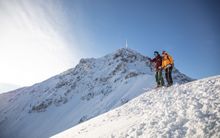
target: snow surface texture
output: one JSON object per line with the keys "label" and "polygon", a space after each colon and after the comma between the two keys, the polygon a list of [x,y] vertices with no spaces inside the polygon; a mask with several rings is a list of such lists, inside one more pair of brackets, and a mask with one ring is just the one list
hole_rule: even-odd
{"label": "snow surface texture", "polygon": [[216,138],[220,138],[220,76],[218,76],[180,85],[175,85],[169,88],[161,88],[152,90],[145,93],[124,105],[109,112],[88,121],[52,137],[55,138],[116,138],[134,138],[138,137],[143,138],[174,138],[172,137],[179,138],[185,137],[190,138],[207,138],[211,137]]}
{"label": "snow surface texture", "polygon": [[[30,138],[41,137],[39,138],[49,137],[63,131],[87,120],[109,111],[126,103],[144,92],[143,88],[150,88],[155,87],[155,82],[154,73],[152,70],[152,66],[146,57],[130,49],[120,49],[113,53],[97,59],[92,58],[90,59],[82,59],[76,67],[49,79],[41,83],[26,88],[22,88],[8,93],[0,94],[0,138]],[[176,69],[174,69],[173,74],[175,83],[184,83],[193,80],[181,73]]]}

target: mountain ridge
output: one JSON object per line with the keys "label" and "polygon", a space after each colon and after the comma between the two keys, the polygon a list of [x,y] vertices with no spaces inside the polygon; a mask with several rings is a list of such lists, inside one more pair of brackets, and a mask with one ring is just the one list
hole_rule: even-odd
{"label": "mountain ridge", "polygon": [[[29,87],[23,88],[7,93],[0,95],[0,116],[3,116],[0,120],[0,133],[5,137],[46,137],[50,136],[87,120],[122,105],[137,96],[144,92],[142,88],[153,88],[155,84],[154,76],[154,72],[152,71],[152,67],[146,56],[144,56],[133,50],[123,48],[118,50],[117,51],[97,59],[93,58],[81,59],[79,63],[75,67],[35,85]],[[175,83],[184,83],[193,80],[181,73],[176,69],[173,70],[173,76]],[[57,122],[58,116],[62,116],[62,120]],[[36,130],[36,133],[28,133],[32,130]],[[28,124],[28,120],[31,120],[32,124]],[[21,126],[25,128],[21,130]],[[8,128],[12,128],[9,132]],[[45,127],[39,127],[43,125]]]}

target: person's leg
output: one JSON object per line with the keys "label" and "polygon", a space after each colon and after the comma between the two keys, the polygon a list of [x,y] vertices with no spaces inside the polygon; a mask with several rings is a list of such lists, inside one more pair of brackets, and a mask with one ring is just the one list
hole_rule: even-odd
{"label": "person's leg", "polygon": [[173,84],[172,73],[172,71],[173,67],[170,67],[170,70],[169,75],[171,86]]}
{"label": "person's leg", "polygon": [[168,86],[169,84],[169,79],[168,72],[168,68],[166,68],[165,71],[165,75]]}
{"label": "person's leg", "polygon": [[171,86],[172,84],[172,78],[171,73],[172,69],[171,71],[172,67],[168,67],[167,70],[167,76],[168,86]]}
{"label": "person's leg", "polygon": [[164,86],[164,82],[162,74],[162,71],[160,69],[159,74],[159,80],[160,84],[158,85],[163,86]]}
{"label": "person's leg", "polygon": [[155,74],[155,77],[156,81],[158,87],[159,85],[159,81],[158,77],[159,75],[157,70]]}

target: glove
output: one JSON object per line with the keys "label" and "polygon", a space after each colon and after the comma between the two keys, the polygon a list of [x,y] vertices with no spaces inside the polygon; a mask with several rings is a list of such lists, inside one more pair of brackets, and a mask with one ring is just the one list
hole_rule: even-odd
{"label": "glove", "polygon": [[149,62],[152,63],[153,63],[152,59],[150,58],[148,58]]}
{"label": "glove", "polygon": [[170,64],[165,67],[167,68],[172,67],[172,65]]}

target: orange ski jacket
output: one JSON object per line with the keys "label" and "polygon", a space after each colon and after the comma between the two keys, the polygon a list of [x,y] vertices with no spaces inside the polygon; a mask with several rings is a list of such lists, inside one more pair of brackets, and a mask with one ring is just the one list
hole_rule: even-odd
{"label": "orange ski jacket", "polygon": [[163,55],[162,62],[162,68],[167,68],[168,65],[172,65],[173,67],[174,62],[172,56],[170,56],[170,55],[166,53],[166,54]]}

